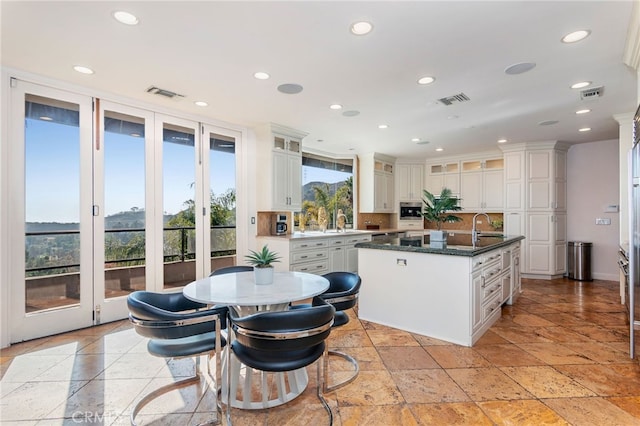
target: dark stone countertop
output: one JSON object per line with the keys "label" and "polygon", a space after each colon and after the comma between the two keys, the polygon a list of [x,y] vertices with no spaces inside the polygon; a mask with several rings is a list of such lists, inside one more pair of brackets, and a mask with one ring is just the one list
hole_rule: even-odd
{"label": "dark stone countertop", "polygon": [[447,239],[447,243],[444,245],[436,243],[431,244],[429,234],[421,236],[417,236],[397,238],[389,242],[374,241],[357,243],[355,248],[362,248],[395,251],[423,253],[460,256],[471,257],[503,247],[524,239],[525,237],[521,236],[486,233],[480,234],[478,242],[474,245],[470,233],[463,233],[449,232]]}

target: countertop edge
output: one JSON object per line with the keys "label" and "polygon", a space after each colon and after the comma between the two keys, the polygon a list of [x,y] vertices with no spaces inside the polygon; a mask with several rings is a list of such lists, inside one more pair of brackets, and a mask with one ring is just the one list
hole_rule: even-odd
{"label": "countertop edge", "polygon": [[409,252],[433,254],[450,255],[457,256],[472,257],[503,247],[513,244],[515,242],[525,239],[525,236],[512,236],[501,242],[487,246],[474,249],[464,249],[464,250],[452,248],[441,249],[425,247],[403,246],[392,244],[383,244],[372,242],[362,242],[355,244],[355,248],[363,248],[381,250],[394,251]]}

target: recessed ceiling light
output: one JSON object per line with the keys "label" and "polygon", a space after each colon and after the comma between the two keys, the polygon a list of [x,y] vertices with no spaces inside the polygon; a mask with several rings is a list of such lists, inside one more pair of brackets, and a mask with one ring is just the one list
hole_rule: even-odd
{"label": "recessed ceiling light", "polygon": [[412,138],[411,141],[414,142],[419,142],[420,140],[420,138]]}
{"label": "recessed ceiling light", "polygon": [[582,109],[577,111],[576,110],[575,114],[585,114],[591,112],[591,110],[589,109]]}
{"label": "recessed ceiling light", "polygon": [[76,65],[72,68],[76,71],[80,73],[87,74],[94,74],[94,71],[90,68],[84,66]]}
{"label": "recessed ceiling light", "polygon": [[281,92],[281,93],[290,94],[295,94],[300,93],[303,89],[304,88],[300,85],[287,83],[289,84],[282,84],[277,87],[277,90]]}
{"label": "recessed ceiling light", "polygon": [[435,151],[440,152],[442,152],[444,149],[440,147],[438,148],[436,148]]}
{"label": "recessed ceiling light", "polygon": [[343,111],[342,115],[346,117],[352,117],[356,116],[360,114],[360,112],[355,110],[353,110]]}
{"label": "recessed ceiling light", "polygon": [[371,23],[364,21],[359,21],[361,22],[356,22],[351,25],[350,30],[354,35],[365,35],[372,31],[373,26]]}
{"label": "recessed ceiling light", "polygon": [[529,71],[533,69],[536,65],[535,63],[531,63],[523,62],[524,63],[519,63],[508,66],[504,71],[506,74],[511,75],[515,75],[524,73]]}
{"label": "recessed ceiling light", "polygon": [[579,132],[587,132],[591,130],[591,128],[589,127],[586,127],[578,129]]}
{"label": "recessed ceiling light", "polygon": [[430,76],[424,76],[426,77],[422,77],[417,80],[417,83],[421,85],[425,85],[433,83],[435,80],[435,78]]}
{"label": "recessed ceiling light", "polygon": [[270,76],[268,73],[264,72],[257,72],[255,73],[254,74],[254,78],[261,80],[265,80],[270,78]]}
{"label": "recessed ceiling light", "polygon": [[45,121],[53,121],[53,119],[51,117],[47,116],[40,116],[39,119]]}
{"label": "recessed ceiling light", "polygon": [[128,12],[124,11],[117,11],[113,13],[113,17],[118,21],[121,23],[128,25],[137,25],[139,22],[138,18],[134,15]]}
{"label": "recessed ceiling light", "polygon": [[588,36],[590,35],[590,30],[579,30],[568,34],[564,36],[561,40],[564,43],[573,43],[582,40]]}
{"label": "recessed ceiling light", "polygon": [[204,101],[195,101],[194,104],[201,107],[205,107],[208,106],[208,103]]}
{"label": "recessed ceiling light", "polygon": [[342,109],[342,105],[338,104],[332,104],[331,106],[330,104],[330,109],[334,110],[338,110]]}
{"label": "recessed ceiling light", "polygon": [[497,140],[497,143],[506,143],[507,141],[507,139],[501,139]]}
{"label": "recessed ceiling light", "polygon": [[548,126],[557,124],[560,121],[556,120],[546,120],[538,123],[538,125],[543,126]]}
{"label": "recessed ceiling light", "polygon": [[381,124],[377,126],[379,127],[377,128],[382,129],[387,129],[389,126],[386,124]]}
{"label": "recessed ceiling light", "polygon": [[571,86],[572,89],[578,89],[586,87],[590,85],[591,83],[591,81],[581,81],[583,82],[579,82],[572,85]]}

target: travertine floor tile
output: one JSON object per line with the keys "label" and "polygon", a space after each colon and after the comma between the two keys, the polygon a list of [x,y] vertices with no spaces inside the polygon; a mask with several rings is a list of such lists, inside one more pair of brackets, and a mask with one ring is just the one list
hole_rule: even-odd
{"label": "travertine floor tile", "polygon": [[390,373],[386,371],[361,371],[355,382],[335,391],[337,400],[340,407],[358,405],[380,405],[401,404],[405,402]]}
{"label": "travertine floor tile", "polygon": [[65,403],[70,396],[78,392],[82,387],[87,385],[87,381],[78,381],[68,382],[61,381],[57,382],[28,382],[19,387],[2,399],[0,414],[0,423],[4,425],[7,421],[19,421],[25,419],[37,420],[47,417],[64,417],[61,415],[57,415],[51,416],[51,412],[58,406]]}
{"label": "travertine floor tile", "polygon": [[494,425],[491,421],[474,402],[461,402],[458,403],[413,404],[410,407],[416,417],[422,425],[428,425],[489,426]]}
{"label": "travertine floor tile", "polygon": [[415,426],[419,424],[407,406],[403,404],[395,406],[356,406],[340,407],[339,414],[339,418],[341,426],[388,426],[392,425]]}
{"label": "travertine floor tile", "polygon": [[569,398],[547,399],[542,401],[564,418],[571,424],[577,426],[608,425],[622,425],[627,426],[640,425],[640,419],[634,417],[630,414],[605,399],[597,397],[591,398]]}
{"label": "travertine floor tile", "polygon": [[615,342],[625,338],[629,334],[621,334],[618,330],[611,328],[601,326],[593,325],[579,325],[574,327],[573,325],[572,330],[578,333],[588,337],[591,339],[602,342]]}
{"label": "travertine floor tile", "polygon": [[629,358],[629,354],[615,349],[607,344],[590,341],[592,342],[572,343],[563,343],[562,345],[570,349],[583,356],[602,364],[613,363],[631,363],[634,361]]}
{"label": "travertine floor tile", "polygon": [[537,400],[518,400],[514,401],[493,401],[479,402],[478,404],[481,408],[489,417],[495,425],[524,426],[559,426],[570,425],[565,420],[552,410],[541,402]]}
{"label": "travertine floor tile", "polygon": [[522,349],[546,363],[551,365],[564,364],[593,364],[595,361],[564,346],[556,343],[523,343],[518,345]]}
{"label": "travertine floor tile", "polygon": [[438,363],[429,355],[425,349],[419,346],[415,347],[411,346],[403,346],[401,347],[380,347],[378,351],[387,369],[391,371],[398,370],[420,369],[435,368],[439,368]]}
{"label": "travertine floor tile", "polygon": [[469,401],[469,397],[464,392],[447,374],[446,372],[440,369],[428,369],[424,370],[411,370],[397,371],[392,373],[393,379],[405,400],[409,403],[454,402]]}
{"label": "travertine floor tile", "polygon": [[638,419],[640,419],[640,396],[634,396],[632,397],[618,397],[604,398],[608,401],[619,407],[633,416]]}
{"label": "travertine floor tile", "polygon": [[498,345],[480,345],[473,348],[492,364],[496,366],[521,366],[542,365],[545,363],[514,344],[500,344]]}
{"label": "travertine floor tile", "polygon": [[625,396],[640,395],[640,366],[636,363],[628,363],[626,364],[598,365],[583,366],[579,365],[573,365],[555,366],[559,371],[597,393],[599,396]]}
{"label": "travertine floor tile", "polygon": [[420,345],[410,332],[398,330],[388,331],[390,330],[366,330],[372,342],[376,347],[389,346],[418,346]]}
{"label": "travertine floor tile", "polygon": [[369,346],[373,346],[366,331],[362,330],[344,330],[340,328],[336,328],[331,331],[328,341],[327,342],[330,348],[366,347]]}
{"label": "travertine floor tile", "polygon": [[500,336],[490,329],[475,343],[474,347],[478,347],[486,345],[508,344],[510,342]]}
{"label": "travertine floor tile", "polygon": [[500,400],[530,399],[534,397],[522,387],[507,376],[497,368],[491,367],[489,368],[472,368],[450,369],[446,370],[447,373],[473,401]]}
{"label": "travertine floor tile", "polygon": [[438,363],[443,368],[453,368],[476,367],[486,367],[490,366],[489,362],[485,359],[477,352],[472,348],[450,345],[452,346],[431,346],[425,348],[429,353]]}
{"label": "travertine floor tile", "polygon": [[529,367],[501,367],[500,369],[528,391],[538,398],[569,397],[578,397],[595,396],[595,393],[581,385],[567,376],[559,372],[552,367],[548,366],[533,366]]}
{"label": "travertine floor tile", "polygon": [[524,343],[547,342],[551,342],[551,340],[538,334],[540,327],[524,327],[513,326],[509,327],[493,327],[491,330],[506,340],[512,343]]}

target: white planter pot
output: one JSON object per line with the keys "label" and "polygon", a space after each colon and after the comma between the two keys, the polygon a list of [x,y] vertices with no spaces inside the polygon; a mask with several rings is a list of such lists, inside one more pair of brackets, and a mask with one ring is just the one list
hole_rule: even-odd
{"label": "white planter pot", "polygon": [[272,284],[273,282],[274,268],[272,267],[260,268],[254,267],[254,280],[256,285],[265,285]]}
{"label": "white planter pot", "polygon": [[447,238],[447,231],[437,230],[431,230],[430,233],[430,242],[446,242]]}

